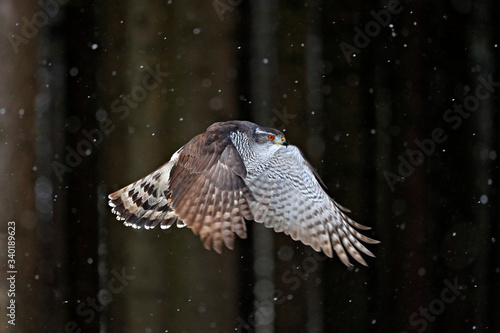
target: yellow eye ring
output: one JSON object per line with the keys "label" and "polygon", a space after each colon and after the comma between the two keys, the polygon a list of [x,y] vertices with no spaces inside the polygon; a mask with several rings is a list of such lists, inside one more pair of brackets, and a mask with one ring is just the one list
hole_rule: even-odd
{"label": "yellow eye ring", "polygon": [[270,140],[274,140],[275,138],[275,136],[273,135],[268,135],[268,139]]}

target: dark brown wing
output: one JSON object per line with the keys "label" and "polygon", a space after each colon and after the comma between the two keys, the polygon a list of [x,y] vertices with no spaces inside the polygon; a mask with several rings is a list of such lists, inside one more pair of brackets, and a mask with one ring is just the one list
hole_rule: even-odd
{"label": "dark brown wing", "polygon": [[218,128],[215,123],[206,132],[192,139],[181,151],[177,162],[171,170],[170,181],[171,204],[177,216],[187,224],[195,234],[199,234],[202,241],[207,249],[213,248],[220,253],[224,244],[231,250],[234,246],[234,232],[241,238],[246,238],[246,227],[244,218],[251,220],[253,218],[245,197],[250,195],[242,178],[247,174],[242,160],[229,137],[229,128]]}
{"label": "dark brown wing", "polygon": [[197,136],[176,152],[168,163],[149,175],[109,195],[109,203],[118,219],[123,220],[125,225],[137,228],[153,228],[158,225],[165,229],[177,222],[178,227],[187,226],[200,236],[207,249],[213,248],[220,253],[224,244],[231,250],[234,246],[234,232],[241,238],[246,238],[246,227],[244,218],[253,220],[246,198],[253,198],[243,180],[246,175],[246,170],[242,160],[228,135],[239,126],[246,126],[245,122],[228,122],[226,123],[216,123],[209,127],[206,132]]}

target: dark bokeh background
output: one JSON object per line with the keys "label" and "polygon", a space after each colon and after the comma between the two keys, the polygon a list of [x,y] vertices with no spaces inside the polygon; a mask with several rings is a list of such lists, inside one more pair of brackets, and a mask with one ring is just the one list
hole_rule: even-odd
{"label": "dark bokeh background", "polygon": [[[1,0],[0,5],[0,196],[1,308],[8,311],[7,221],[16,222],[16,326],[9,325],[7,315],[0,316],[0,331],[25,332],[500,332],[499,177],[498,113],[500,90],[498,9],[494,0],[414,1],[410,2],[230,0],[190,1],[155,0],[135,1]],[[240,118],[285,130],[288,140],[301,148],[320,174],[335,199],[352,210],[352,218],[374,229],[364,233],[383,242],[370,248],[378,257],[368,261],[370,267],[345,268],[336,258],[328,259],[286,236],[249,222],[250,238],[238,241],[235,251],[207,252],[189,229],[138,231],[125,227],[112,216],[106,202],[107,194],[139,179],[167,161],[176,149],[214,122]]]}

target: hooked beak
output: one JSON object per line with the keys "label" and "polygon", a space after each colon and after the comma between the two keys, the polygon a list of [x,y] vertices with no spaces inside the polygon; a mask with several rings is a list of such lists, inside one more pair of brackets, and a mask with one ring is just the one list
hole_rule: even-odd
{"label": "hooked beak", "polygon": [[282,137],[280,141],[275,141],[272,143],[279,145],[288,146],[288,142],[285,137]]}

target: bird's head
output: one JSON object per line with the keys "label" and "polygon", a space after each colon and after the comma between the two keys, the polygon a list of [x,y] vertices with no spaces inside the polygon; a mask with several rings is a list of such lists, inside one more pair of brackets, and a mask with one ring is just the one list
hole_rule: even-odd
{"label": "bird's head", "polygon": [[260,145],[278,145],[274,147],[279,149],[279,146],[287,146],[288,143],[283,133],[275,129],[257,126],[253,131],[252,136],[256,143]]}

